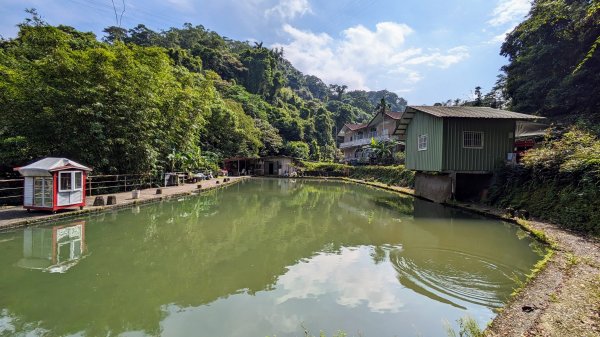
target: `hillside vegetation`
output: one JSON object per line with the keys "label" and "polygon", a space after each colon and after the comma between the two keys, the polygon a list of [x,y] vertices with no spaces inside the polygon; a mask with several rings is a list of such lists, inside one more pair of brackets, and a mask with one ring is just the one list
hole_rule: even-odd
{"label": "hillside vegetation", "polygon": [[523,161],[523,165],[513,169],[504,169],[499,172],[497,179],[491,190],[489,202],[502,207],[509,207],[528,210],[533,216],[551,221],[564,227],[575,230],[600,235],[600,140],[589,132],[573,128],[557,139],[549,140],[542,147],[526,152]]}
{"label": "hillside vegetation", "polygon": [[600,87],[600,5],[597,1],[535,0],[527,18],[510,33],[502,46],[501,53],[509,58],[509,63],[504,67],[497,89],[503,96],[503,104],[515,111],[536,114],[547,117],[547,121],[561,127],[550,131],[541,146],[526,153],[522,165],[512,169],[504,169],[499,172],[498,179],[492,190],[490,202],[495,205],[527,209],[534,216],[552,221],[564,227],[594,234],[600,234],[600,146],[600,97],[597,92]]}
{"label": "hillside vegetation", "polygon": [[339,155],[335,145],[335,132],[346,123],[364,122],[372,117],[376,102],[384,98],[397,110],[403,109],[407,102],[392,92],[348,91],[345,85],[327,85],[316,77],[302,74],[285,59],[282,50],[271,50],[262,45],[230,40],[202,27],[189,24],[156,33],[141,25],[128,30],[116,27],[105,28],[106,35],[101,41],[92,33],[81,32],[69,26],[52,26],[42,21],[34,10],[29,10],[31,17],[20,24],[17,38],[0,41],[0,112],[3,122],[0,126],[0,172],[9,172],[14,167],[44,156],[66,156],[92,166],[96,173],[126,173],[213,168],[225,157],[284,154],[307,159],[331,161]]}

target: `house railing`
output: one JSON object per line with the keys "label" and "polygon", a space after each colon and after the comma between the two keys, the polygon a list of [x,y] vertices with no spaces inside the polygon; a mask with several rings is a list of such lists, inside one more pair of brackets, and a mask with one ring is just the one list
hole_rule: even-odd
{"label": "house railing", "polygon": [[377,141],[386,141],[390,140],[390,136],[386,134],[382,135],[373,137],[367,137],[347,142],[344,142],[339,145],[339,148],[342,149],[352,147],[367,145],[371,143],[371,139],[375,139]]}

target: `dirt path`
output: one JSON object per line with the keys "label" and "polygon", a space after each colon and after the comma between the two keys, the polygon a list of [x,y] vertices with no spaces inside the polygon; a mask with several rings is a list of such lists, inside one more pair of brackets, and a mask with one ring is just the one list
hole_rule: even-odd
{"label": "dirt path", "polygon": [[[448,205],[519,224],[525,229],[551,244],[553,253],[539,272],[512,299],[495,318],[484,332],[485,336],[497,337],[502,336],[528,336],[577,337],[600,336],[600,240],[569,231],[552,224],[532,220],[526,221],[510,217],[503,211],[486,205],[457,203]],[[414,195],[414,191],[410,189],[351,179],[346,180],[407,194]]]}
{"label": "dirt path", "polygon": [[[561,229],[554,225],[535,221],[528,221],[524,224],[532,229],[542,231],[555,246],[555,252],[545,268],[507,305],[502,313],[496,317],[491,325],[486,331],[488,336],[600,336],[600,244],[597,239],[589,238]],[[522,310],[526,307],[531,307],[534,311]]]}

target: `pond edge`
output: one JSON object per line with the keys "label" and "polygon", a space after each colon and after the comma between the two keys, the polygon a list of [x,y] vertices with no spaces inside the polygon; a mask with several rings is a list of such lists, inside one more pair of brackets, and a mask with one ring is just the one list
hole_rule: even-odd
{"label": "pond edge", "polygon": [[100,206],[96,206],[92,208],[85,208],[82,210],[77,210],[61,213],[53,214],[39,218],[28,219],[26,218],[21,221],[16,221],[4,226],[0,226],[0,234],[5,232],[36,225],[42,225],[60,220],[80,217],[84,215],[97,214],[119,209],[130,208],[136,206],[155,203],[162,201],[189,196],[202,194],[206,192],[228,187],[245,180],[250,177],[240,177],[240,179],[236,179],[221,183],[216,185],[194,190],[166,195],[161,195],[146,199],[135,199],[121,204]]}
{"label": "pond edge", "polygon": [[[479,204],[472,204],[454,201],[449,203],[443,203],[443,205],[495,219],[511,223],[516,225],[528,233],[538,241],[546,245],[546,252],[530,271],[523,283],[517,285],[510,297],[503,307],[497,310],[497,314],[492,321],[488,322],[487,326],[481,336],[514,335],[514,330],[506,326],[506,323],[499,323],[503,321],[509,321],[522,328],[527,324],[517,317],[523,310],[522,302],[532,295],[539,296],[536,286],[543,281],[542,274],[552,266],[566,273],[560,266],[560,260],[564,254],[557,254],[566,251],[559,240],[550,237],[542,228],[536,228],[532,222],[520,218],[512,217],[502,210]],[[369,181],[340,177],[307,177],[302,179],[330,180],[353,183],[372,187],[427,200],[415,194],[413,189]],[[551,294],[558,289],[546,289],[546,300],[550,300]],[[524,329],[519,330],[529,331],[534,325],[530,325]],[[542,313],[538,310],[537,317]],[[552,224],[545,224],[549,226],[556,226]],[[530,324],[536,320],[529,320]]]}

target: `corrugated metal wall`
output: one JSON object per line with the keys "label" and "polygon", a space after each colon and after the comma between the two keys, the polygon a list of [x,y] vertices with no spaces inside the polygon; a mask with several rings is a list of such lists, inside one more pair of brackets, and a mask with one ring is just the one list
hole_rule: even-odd
{"label": "corrugated metal wall", "polygon": [[[443,171],[490,171],[501,165],[509,153],[513,151],[515,124],[515,120],[491,119],[447,118],[444,121],[444,139],[443,166]],[[463,131],[484,132],[483,149],[475,149],[463,148]]]}
{"label": "corrugated metal wall", "polygon": [[[417,111],[414,116],[407,129],[406,148],[406,166],[408,169],[422,171],[442,171],[442,150],[443,128],[443,120],[427,114]],[[427,150],[422,151],[418,151],[418,136],[428,134],[428,143]]]}

